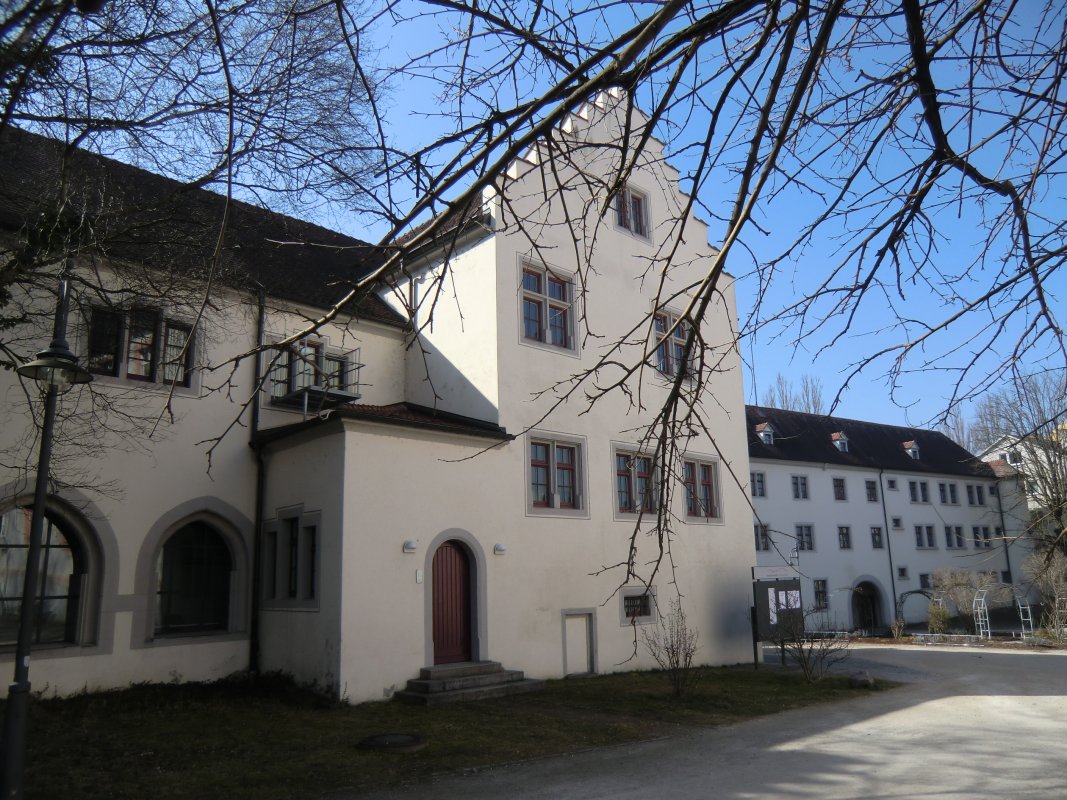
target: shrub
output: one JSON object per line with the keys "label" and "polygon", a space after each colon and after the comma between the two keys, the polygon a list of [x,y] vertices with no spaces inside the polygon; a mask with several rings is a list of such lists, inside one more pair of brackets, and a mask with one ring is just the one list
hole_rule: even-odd
{"label": "shrub", "polygon": [[657,626],[643,631],[645,647],[669,680],[673,697],[683,698],[693,690],[699,678],[699,670],[693,666],[693,662],[697,649],[698,633],[687,625],[687,618],[679,598],[675,598],[671,603],[669,614],[661,614]]}

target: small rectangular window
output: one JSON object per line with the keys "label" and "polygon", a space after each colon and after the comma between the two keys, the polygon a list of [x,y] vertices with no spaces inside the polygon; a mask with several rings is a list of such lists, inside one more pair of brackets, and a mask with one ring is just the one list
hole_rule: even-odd
{"label": "small rectangular window", "polygon": [[317,591],[317,528],[313,526],[307,526],[303,527],[302,560],[304,573],[303,578],[303,595],[305,599],[315,599]]}
{"label": "small rectangular window", "polygon": [[755,549],[759,552],[769,551],[771,548],[769,532],[769,526],[765,524],[754,523]]}
{"label": "small rectangular window", "polygon": [[699,517],[709,519],[720,519],[717,462],[704,462],[684,461],[683,466],[683,480],[686,496],[686,513],[688,517]]}
{"label": "small rectangular window", "polygon": [[765,473],[761,472],[750,472],[750,481],[751,493],[753,497],[766,497],[766,488]]}
{"label": "small rectangular window", "polygon": [[884,545],[883,540],[883,532],[881,526],[872,526],[870,530],[872,546],[873,549],[883,549]]}
{"label": "small rectangular window", "polygon": [[655,593],[654,587],[623,587],[621,591],[620,610],[620,621],[621,625],[645,624],[655,622],[657,617]]}
{"label": "small rectangular window", "polygon": [[814,608],[818,610],[824,610],[828,608],[828,583],[827,579],[813,579]]}
{"label": "small rectangular window", "polygon": [[898,579],[903,580],[908,580],[908,570],[907,566],[898,566],[897,571],[897,575]]}
{"label": "small rectangular window", "polygon": [[844,478],[832,478],[834,498],[837,501],[846,501],[846,487]]}
{"label": "small rectangular window", "polygon": [[796,541],[798,551],[809,551],[814,550],[813,533],[813,527],[810,525],[795,525]]}
{"label": "small rectangular window", "polygon": [[154,381],[157,358],[157,341],[159,318],[156,312],[144,309],[138,309],[130,313],[126,352],[126,377],[134,380]]}
{"label": "small rectangular window", "polygon": [[866,495],[868,502],[878,502],[878,491],[877,482],[872,480],[865,481]]}
{"label": "small rectangular window", "polygon": [[695,349],[690,354],[689,358],[685,359],[685,348],[689,338],[690,326],[673,313],[661,312],[654,316],[654,332],[656,337],[655,358],[655,367],[662,374],[673,377],[680,372],[685,376],[691,376],[695,371]]}
{"label": "small rectangular window", "polygon": [[892,521],[892,527],[895,529],[899,529],[903,527],[902,522],[902,517],[893,517],[891,521]]}
{"label": "small rectangular window", "polygon": [[647,199],[644,194],[630,187],[623,187],[616,196],[616,221],[619,227],[644,238],[648,238],[648,214]]}
{"label": "small rectangular window", "polygon": [[945,528],[946,549],[960,549],[964,548],[965,544],[961,526],[946,525]]}
{"label": "small rectangular window", "polygon": [[920,573],[919,578],[920,588],[925,589],[931,589],[930,576],[928,573]]}
{"label": "small rectangular window", "polygon": [[887,479],[887,488],[891,490],[897,490],[897,479]]}
{"label": "small rectangular window", "polygon": [[287,590],[287,597],[293,599],[298,597],[299,571],[299,518],[293,518],[288,520],[287,544],[288,548],[287,557],[287,571],[288,575]]}
{"label": "small rectangular window", "polygon": [[189,386],[189,377],[188,373],[191,363],[192,350],[190,346],[191,342],[191,327],[168,320],[165,323],[164,338],[163,379],[166,383],[185,387]]}
{"label": "small rectangular window", "polygon": [[581,509],[581,474],[582,466],[579,445],[574,442],[531,439],[529,446],[529,504],[532,509],[551,509],[574,510]]}
{"label": "small rectangular window", "polygon": [[87,367],[92,373],[116,377],[119,373],[119,355],[122,339],[123,315],[114,311],[94,307],[89,320]]}
{"label": "small rectangular window", "polygon": [[522,272],[523,338],[562,349],[573,349],[573,285],[571,280],[548,270],[534,265],[527,265]]}
{"label": "small rectangular window", "polygon": [[839,542],[839,548],[843,550],[851,549],[851,535],[849,526],[838,526]]}
{"label": "small rectangular window", "polygon": [[651,457],[631,452],[617,451],[615,455],[616,511],[623,513],[656,512],[658,505],[657,478],[655,474],[653,461]]}
{"label": "small rectangular window", "polygon": [[806,476],[793,475],[791,479],[794,499],[808,499],[809,495],[808,490],[808,482]]}

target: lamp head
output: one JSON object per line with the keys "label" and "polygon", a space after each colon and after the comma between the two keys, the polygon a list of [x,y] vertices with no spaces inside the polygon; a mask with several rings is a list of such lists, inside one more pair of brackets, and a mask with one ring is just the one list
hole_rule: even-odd
{"label": "lamp head", "polygon": [[51,347],[38,353],[35,359],[17,368],[18,374],[24,377],[34,379],[44,391],[53,386],[61,393],[66,392],[74,385],[88,383],[93,379],[92,374],[78,364],[76,357],[65,348]]}

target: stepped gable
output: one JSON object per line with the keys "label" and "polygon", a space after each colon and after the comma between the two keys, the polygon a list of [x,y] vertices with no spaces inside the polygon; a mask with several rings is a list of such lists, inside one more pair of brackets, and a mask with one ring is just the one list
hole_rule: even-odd
{"label": "stepped gable", "polygon": [[[750,459],[758,459],[820,463],[904,472],[957,475],[980,478],[995,478],[994,470],[943,434],[933,431],[749,405],[745,407]],[[767,445],[758,434],[769,423],[774,432],[774,445]],[[842,453],[834,443],[834,435],[842,433],[847,437],[848,449]],[[915,459],[908,455],[906,447],[912,444],[918,446],[919,458]]]}
{"label": "stepped gable", "polygon": [[[226,204],[225,197],[198,186],[189,185],[10,126],[0,133],[0,228],[19,233],[43,216],[53,217],[63,184],[69,199],[61,224],[69,228],[82,222],[83,237],[90,235],[89,249],[107,258],[182,275],[206,276],[218,240],[219,226]],[[368,243],[304,221],[238,201],[231,201],[218,278],[228,285],[249,291],[261,283],[270,296],[322,308],[331,306],[381,262],[381,251]],[[345,312],[400,328],[407,323],[374,294],[368,294]]]}

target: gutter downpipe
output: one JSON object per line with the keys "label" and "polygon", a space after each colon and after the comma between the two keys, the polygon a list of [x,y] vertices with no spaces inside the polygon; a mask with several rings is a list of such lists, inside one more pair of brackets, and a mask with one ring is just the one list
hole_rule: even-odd
{"label": "gutter downpipe", "polygon": [[[256,443],[260,426],[261,396],[261,382],[263,378],[261,367],[261,354],[257,352],[253,362],[255,395],[253,399],[252,408],[249,445],[253,452],[256,464],[255,497],[253,543],[253,568],[251,586],[252,591],[248,667],[251,673],[258,674],[260,666],[260,614],[263,508],[266,474],[266,463],[261,447]],[[265,334],[265,290],[260,283],[257,289],[257,319],[256,342],[257,348],[263,345]]]}
{"label": "gutter downpipe", "polygon": [[898,600],[895,582],[895,569],[893,561],[891,541],[891,529],[889,523],[885,498],[885,491],[883,477],[885,469],[879,468],[879,485],[885,530],[885,539],[889,564],[889,574],[891,586],[893,605],[893,621],[897,620],[898,612],[903,610],[898,608]]}

